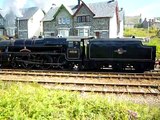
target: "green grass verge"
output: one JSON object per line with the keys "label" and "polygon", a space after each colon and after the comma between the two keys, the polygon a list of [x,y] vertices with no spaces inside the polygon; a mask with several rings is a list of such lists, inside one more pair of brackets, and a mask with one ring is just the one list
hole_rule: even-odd
{"label": "green grass verge", "polygon": [[148,42],[150,43],[147,43],[147,45],[151,45],[156,46],[156,55],[157,59],[160,59],[160,38],[156,37],[152,39]]}
{"label": "green grass verge", "polygon": [[130,119],[149,120],[158,120],[160,117],[160,108],[151,106],[134,104],[134,103],[118,101],[113,98],[95,95],[93,96],[82,96],[78,93],[74,92],[68,92],[51,90],[43,88],[37,84],[20,84],[22,83],[14,84],[9,84],[1,82],[0,85],[0,120],[126,120]]}

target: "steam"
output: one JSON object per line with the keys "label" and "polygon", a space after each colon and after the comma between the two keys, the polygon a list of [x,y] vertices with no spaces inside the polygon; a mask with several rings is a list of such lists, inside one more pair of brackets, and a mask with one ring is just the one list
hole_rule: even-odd
{"label": "steam", "polygon": [[51,7],[54,0],[4,0],[3,4],[3,8],[1,9],[3,9],[3,13],[6,14],[12,12],[18,17],[23,17],[21,9],[28,7],[32,7],[35,6],[40,8],[46,11],[49,10],[50,6]]}
{"label": "steam", "polygon": [[21,9],[25,6],[27,0],[5,0],[4,3],[4,9],[3,9],[5,13],[8,13],[12,11],[12,13],[13,11],[15,15],[19,17],[22,17],[22,14],[20,10]]}
{"label": "steam", "polygon": [[69,4],[77,2],[77,0],[75,0],[71,2],[70,1],[68,2],[65,0],[4,0],[3,3],[3,9],[2,7],[4,13],[6,14],[12,11],[17,17],[22,17],[21,9],[29,7],[36,7],[40,8],[46,12],[53,6],[53,4],[57,6],[61,5],[62,4]]}

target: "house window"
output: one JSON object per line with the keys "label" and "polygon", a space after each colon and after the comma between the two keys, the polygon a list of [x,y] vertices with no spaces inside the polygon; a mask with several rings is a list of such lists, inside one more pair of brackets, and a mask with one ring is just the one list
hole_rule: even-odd
{"label": "house window", "polygon": [[86,16],[79,16],[77,17],[77,21],[78,23],[83,22],[90,22],[90,16],[88,15]]}
{"label": "house window", "polygon": [[107,31],[103,31],[102,33],[101,31],[101,36],[99,37],[104,38],[108,38],[108,32]]}
{"label": "house window", "polygon": [[78,36],[89,36],[90,30],[89,28],[80,28],[82,29],[78,29]]}
{"label": "house window", "polygon": [[0,19],[0,25],[5,25],[3,23],[3,19]]}
{"label": "house window", "polygon": [[3,35],[3,31],[4,30],[0,29],[0,36]]}
{"label": "house window", "polygon": [[108,30],[96,30],[95,32],[95,36],[98,38],[109,38],[109,34]]}
{"label": "house window", "polygon": [[67,37],[69,36],[69,29],[59,29],[58,32],[58,36]]}
{"label": "house window", "polygon": [[84,36],[84,29],[79,29],[79,36]]}
{"label": "house window", "polygon": [[7,29],[7,35],[10,36],[14,36],[15,34],[15,29],[14,28],[11,28]]}
{"label": "house window", "polygon": [[70,24],[70,19],[68,18],[59,18],[58,23],[59,24]]}
{"label": "house window", "polygon": [[62,24],[62,18],[59,18],[58,22],[60,23],[58,24]]}

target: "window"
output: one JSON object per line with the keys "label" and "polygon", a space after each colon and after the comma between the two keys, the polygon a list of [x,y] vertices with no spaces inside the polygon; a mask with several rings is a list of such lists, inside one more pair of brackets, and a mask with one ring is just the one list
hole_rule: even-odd
{"label": "window", "polygon": [[68,18],[67,20],[67,24],[70,24],[70,19]]}
{"label": "window", "polygon": [[89,36],[90,30],[85,28],[83,29],[78,29],[78,35],[81,36]]}
{"label": "window", "polygon": [[77,17],[77,21],[78,23],[83,22],[90,22],[90,16],[88,15],[86,16],[79,16]]}
{"label": "window", "polygon": [[4,25],[3,20],[4,19],[0,19],[0,25]]}
{"label": "window", "polygon": [[77,19],[78,24],[79,23],[82,22],[82,16],[78,16]]}
{"label": "window", "polygon": [[79,31],[79,36],[84,36],[84,31],[85,30],[81,29]]}
{"label": "window", "polygon": [[58,31],[58,35],[64,37],[68,37],[69,35],[69,29],[61,29],[59,30]]}
{"label": "window", "polygon": [[90,22],[90,16],[86,16],[86,21],[89,22]]}
{"label": "window", "polygon": [[62,24],[66,24],[66,18],[62,18]]}
{"label": "window", "polygon": [[3,35],[3,31],[4,30],[0,29],[0,36]]}
{"label": "window", "polygon": [[10,36],[14,36],[15,34],[15,29],[13,28],[8,28],[7,31],[7,35]]}
{"label": "window", "polygon": [[62,18],[59,18],[58,22],[60,23],[58,24],[62,24]]}
{"label": "window", "polygon": [[59,17],[58,24],[70,24],[70,18],[60,18]]}

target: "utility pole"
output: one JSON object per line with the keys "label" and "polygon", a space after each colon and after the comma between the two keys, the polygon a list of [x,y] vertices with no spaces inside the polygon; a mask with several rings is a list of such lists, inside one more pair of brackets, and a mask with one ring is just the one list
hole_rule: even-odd
{"label": "utility pole", "polygon": [[147,29],[148,33],[148,39],[149,37],[149,20],[148,23],[148,27],[147,25],[148,31]]}

